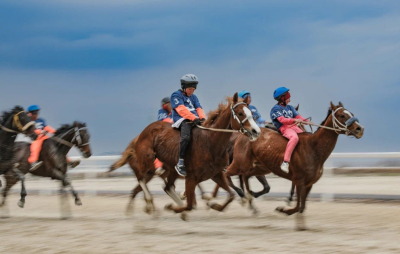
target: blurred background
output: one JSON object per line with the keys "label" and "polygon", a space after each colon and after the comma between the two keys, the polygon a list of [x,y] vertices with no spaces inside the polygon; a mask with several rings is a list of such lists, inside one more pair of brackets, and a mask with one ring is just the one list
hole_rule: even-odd
{"label": "blurred background", "polygon": [[5,0],[0,2],[0,82],[1,90],[0,109],[5,110],[17,105],[27,107],[33,103],[42,106],[41,115],[53,128],[77,120],[86,122],[92,135],[92,148],[94,155],[119,154],[142,129],[156,119],[161,99],[179,89],[181,76],[188,73],[196,74],[200,81],[196,94],[206,112],[215,108],[224,98],[244,89],[252,93],[252,104],[256,106],[264,118],[269,119],[269,111],[275,103],[271,94],[280,85],[291,89],[293,105],[300,104],[300,112],[304,117],[312,116],[314,122],[319,123],[325,118],[330,101],[336,104],[340,101],[365,125],[365,135],[360,141],[341,136],[334,152],[381,152],[398,151],[400,136],[396,133],[400,122],[398,110],[400,89],[400,28],[400,1],[387,1],[383,4],[376,1],[145,1],[118,0],[114,1],[63,0],[55,1]]}

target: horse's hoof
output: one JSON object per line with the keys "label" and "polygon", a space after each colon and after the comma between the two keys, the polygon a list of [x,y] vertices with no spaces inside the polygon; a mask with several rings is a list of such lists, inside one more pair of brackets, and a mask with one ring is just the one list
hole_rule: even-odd
{"label": "horse's hoof", "polygon": [[285,207],[281,206],[280,206],[276,208],[275,211],[283,213],[285,213]]}
{"label": "horse's hoof", "polygon": [[80,206],[82,205],[82,203],[80,199],[75,199],[75,205]]}
{"label": "horse's hoof", "polygon": [[125,212],[125,216],[129,217],[133,215],[133,205],[128,204],[128,206],[126,208]]}
{"label": "horse's hoof", "polygon": [[258,216],[259,214],[259,213],[258,209],[253,209],[252,212],[253,217],[254,216]]}
{"label": "horse's hoof", "polygon": [[179,197],[181,200],[185,200],[186,198],[185,192],[181,192],[179,195]]}
{"label": "horse's hoof", "polygon": [[202,194],[202,199],[208,201],[212,200],[214,198],[209,194]]}
{"label": "horse's hoof", "polygon": [[240,204],[243,206],[249,201],[245,198],[243,196],[240,200]]}
{"label": "horse's hoof", "polygon": [[164,208],[164,209],[168,211],[172,211],[173,207],[173,204],[166,204]]}
{"label": "horse's hoof", "polygon": [[182,212],[180,217],[182,217],[180,218],[184,221],[188,221],[188,214],[186,212]]}
{"label": "horse's hoof", "polygon": [[24,205],[25,203],[21,201],[17,201],[19,202],[17,203],[20,208],[24,208]]}
{"label": "horse's hoof", "polygon": [[146,205],[143,210],[144,210],[144,212],[150,215],[153,213],[153,207],[150,205]]}

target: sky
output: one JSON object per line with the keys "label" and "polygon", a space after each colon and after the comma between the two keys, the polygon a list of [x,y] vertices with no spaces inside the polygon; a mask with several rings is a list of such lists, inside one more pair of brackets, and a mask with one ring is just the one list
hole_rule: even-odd
{"label": "sky", "polygon": [[162,99],[180,88],[180,78],[187,73],[195,74],[199,80],[198,88],[195,92],[206,112],[215,109],[224,98],[244,89],[252,93],[252,102],[264,118],[269,119],[269,112],[275,103],[272,94],[277,87],[284,86],[290,88],[293,105],[300,104],[300,113],[305,117],[312,116],[314,122],[319,123],[325,118],[330,101],[336,104],[340,101],[359,119],[365,130],[363,138],[358,140],[344,136],[340,137],[334,152],[399,152],[400,135],[397,128],[400,124],[399,112],[400,82],[400,1],[339,0],[335,1],[252,1],[217,1],[85,0],[60,0],[56,1],[32,0],[1,0],[0,8],[0,110],[7,110],[16,105],[28,106],[35,103],[41,106],[41,115],[53,128],[77,120],[87,123],[91,134],[92,151],[94,155],[123,151],[130,141],[155,119]]}

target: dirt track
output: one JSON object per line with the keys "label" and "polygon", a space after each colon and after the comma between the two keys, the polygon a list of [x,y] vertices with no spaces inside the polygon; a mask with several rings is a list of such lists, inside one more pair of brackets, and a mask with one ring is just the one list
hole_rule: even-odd
{"label": "dirt track", "polygon": [[274,208],[284,203],[279,201],[256,200],[256,204],[261,212],[258,217],[254,217],[235,200],[225,213],[206,210],[204,202],[199,201],[199,209],[189,214],[190,222],[184,222],[176,215],[162,210],[163,206],[171,200],[166,196],[157,196],[155,202],[161,213],[157,220],[141,211],[144,205],[142,198],[137,199],[135,205],[135,213],[133,217],[125,217],[124,210],[128,196],[106,197],[82,196],[84,206],[75,208],[70,198],[73,218],[69,220],[60,220],[60,200],[58,196],[30,196],[24,209],[15,206],[19,196],[13,194],[8,202],[10,218],[1,220],[0,245],[0,253],[137,253],[252,253],[261,252],[302,253],[307,252],[340,253],[400,253],[400,244],[398,240],[400,229],[400,203],[379,203],[373,204],[308,202],[306,217],[307,224],[310,230],[303,232],[294,231],[296,217],[288,217],[274,212]]}

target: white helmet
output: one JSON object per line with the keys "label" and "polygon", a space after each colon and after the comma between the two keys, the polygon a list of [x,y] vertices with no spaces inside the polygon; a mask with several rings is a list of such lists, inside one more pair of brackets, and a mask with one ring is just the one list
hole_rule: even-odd
{"label": "white helmet", "polygon": [[182,89],[185,89],[189,87],[197,88],[198,80],[196,76],[192,74],[187,74],[183,76],[180,81],[181,81],[181,85]]}

